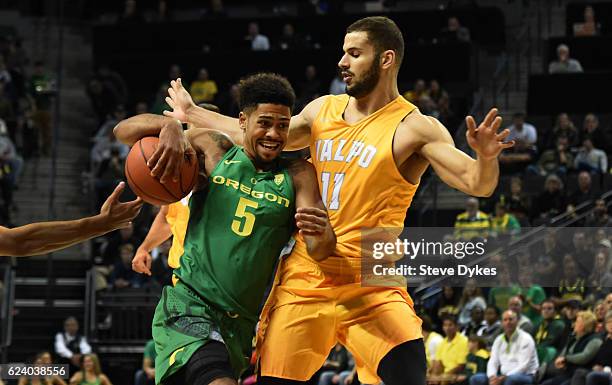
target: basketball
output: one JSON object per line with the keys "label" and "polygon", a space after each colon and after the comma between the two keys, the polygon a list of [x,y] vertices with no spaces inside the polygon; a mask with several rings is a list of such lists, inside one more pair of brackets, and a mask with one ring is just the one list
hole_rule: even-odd
{"label": "basketball", "polygon": [[133,192],[140,197],[146,202],[155,205],[166,205],[180,200],[189,194],[195,185],[198,174],[198,167],[196,158],[192,157],[184,162],[179,177],[178,181],[170,180],[163,184],[157,179],[150,174],[151,169],[146,164],[156,150],[159,140],[157,137],[144,137],[133,145],[126,159],[125,166],[125,174],[129,185]]}

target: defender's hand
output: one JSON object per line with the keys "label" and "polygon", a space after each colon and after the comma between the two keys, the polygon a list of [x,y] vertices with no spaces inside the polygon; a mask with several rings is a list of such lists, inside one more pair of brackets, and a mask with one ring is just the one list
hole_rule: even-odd
{"label": "defender's hand", "polygon": [[477,126],[473,116],[466,116],[466,122],[467,128],[466,135],[467,141],[470,147],[481,157],[485,159],[493,159],[498,157],[502,150],[514,146],[514,141],[504,143],[504,139],[511,133],[507,128],[500,133],[497,132],[500,127],[503,119],[497,115],[498,111],[496,108],[492,108],[486,116],[483,122]]}
{"label": "defender's hand", "polygon": [[144,202],[139,198],[130,202],[120,202],[119,198],[125,188],[125,182],[120,182],[113,192],[105,201],[100,211],[100,216],[103,222],[113,230],[127,227],[131,222],[139,213]]}
{"label": "defender's hand", "polygon": [[189,92],[183,87],[181,78],[171,81],[171,86],[168,90],[169,96],[165,98],[166,103],[174,110],[172,111],[163,111],[164,115],[178,120],[184,123],[188,123],[187,117],[190,109],[196,106]]}
{"label": "defender's hand", "polygon": [[132,261],[132,267],[133,271],[150,276],[152,275],[151,272],[152,257],[150,253],[144,249],[138,248]]}
{"label": "defender's hand", "polygon": [[323,235],[327,228],[327,226],[330,226],[326,210],[313,207],[303,207],[301,208],[297,208],[295,216],[296,222],[300,235],[305,236],[318,236]]}

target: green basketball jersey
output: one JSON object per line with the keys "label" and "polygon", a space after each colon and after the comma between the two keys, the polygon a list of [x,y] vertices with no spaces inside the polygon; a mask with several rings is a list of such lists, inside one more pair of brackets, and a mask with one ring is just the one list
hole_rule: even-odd
{"label": "green basketball jersey", "polygon": [[208,186],[205,190],[194,193],[190,201],[190,215],[180,267],[174,271],[178,278],[213,305],[219,309],[235,313],[247,318],[257,319],[258,309],[280,252],[289,239],[294,229],[295,195],[286,160],[278,159],[274,168],[266,172],[258,172],[242,147],[234,146],[226,153],[208,178]]}

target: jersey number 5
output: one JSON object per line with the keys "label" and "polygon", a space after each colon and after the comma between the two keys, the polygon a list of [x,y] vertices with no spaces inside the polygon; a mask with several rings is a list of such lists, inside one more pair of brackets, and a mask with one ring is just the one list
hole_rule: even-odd
{"label": "jersey number 5", "polygon": [[[245,237],[251,234],[253,229],[254,223],[256,218],[254,214],[251,212],[246,211],[248,207],[255,209],[258,207],[258,203],[245,198],[241,197],[236,210],[235,217],[239,218],[232,221],[231,229],[237,235]],[[240,220],[244,218],[244,221]]]}
{"label": "jersey number 5", "polygon": [[333,210],[337,210],[339,207],[339,200],[340,192],[344,178],[345,174],[343,173],[337,173],[333,174],[333,188],[331,194],[331,199],[332,200],[328,201],[328,192],[330,188],[330,183],[332,174],[329,172],[321,172],[322,186],[322,199],[324,204],[327,209]]}

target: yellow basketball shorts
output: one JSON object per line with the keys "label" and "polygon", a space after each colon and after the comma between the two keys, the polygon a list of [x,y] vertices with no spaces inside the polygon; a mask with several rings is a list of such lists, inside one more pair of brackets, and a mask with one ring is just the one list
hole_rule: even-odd
{"label": "yellow basketball shorts", "polygon": [[378,364],[391,349],[405,342],[422,338],[421,321],[415,313],[412,300],[403,287],[361,287],[358,274],[347,274],[346,268],[340,269],[332,263],[317,263],[312,260],[293,254],[280,263],[275,280],[275,285],[262,312],[257,338],[257,348],[261,375],[301,381],[306,381],[322,366],[332,348],[338,342],[344,345],[354,357],[359,378],[362,383],[373,384],[380,382],[377,372]]}

